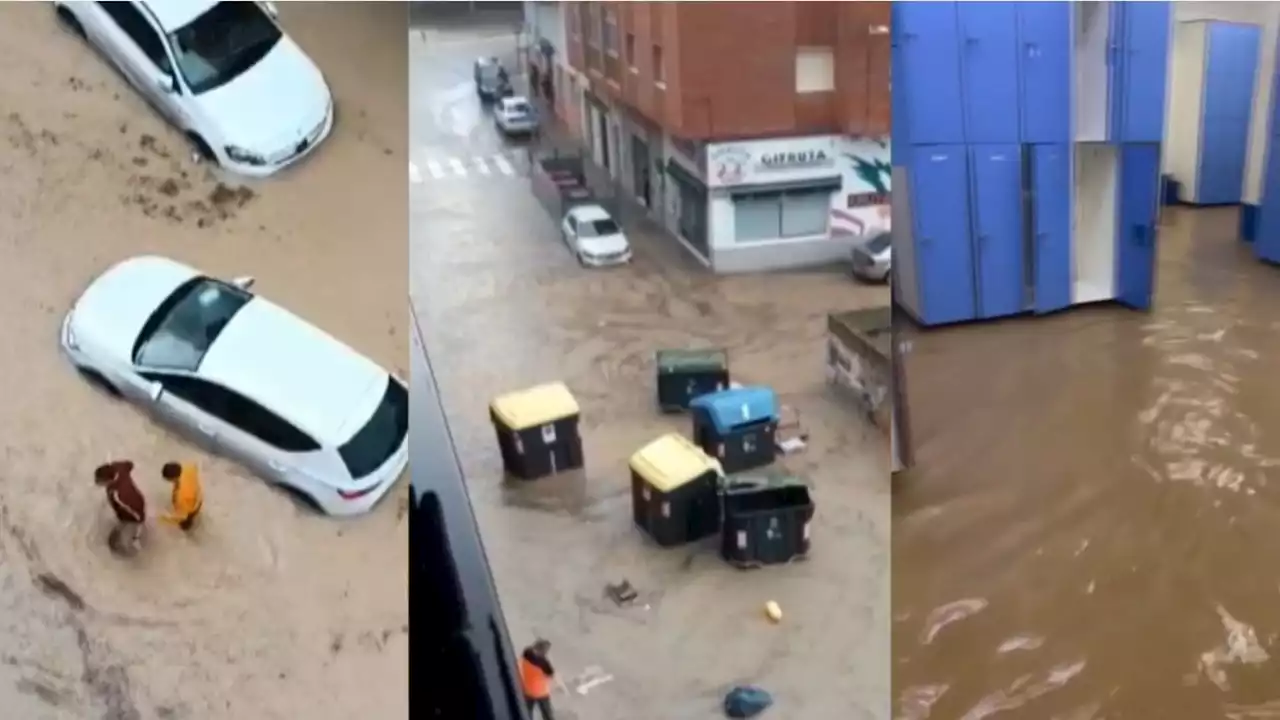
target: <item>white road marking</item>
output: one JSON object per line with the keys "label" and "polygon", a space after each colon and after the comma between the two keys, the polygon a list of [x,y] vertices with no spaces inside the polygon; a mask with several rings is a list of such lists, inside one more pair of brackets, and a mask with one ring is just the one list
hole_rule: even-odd
{"label": "white road marking", "polygon": [[452,169],[455,175],[461,177],[465,176],[467,173],[465,164],[459,158],[451,158],[449,162]]}
{"label": "white road marking", "polygon": [[427,168],[433,179],[439,180],[445,176],[445,170],[437,160],[427,160]]}
{"label": "white road marking", "polygon": [[507,158],[501,155],[495,155],[494,160],[495,164],[500,172],[511,177],[515,175],[515,169],[507,159]]}
{"label": "white road marking", "polygon": [[486,176],[490,174],[490,170],[483,157],[476,157],[474,159],[476,167],[480,174]]}
{"label": "white road marking", "polygon": [[409,176],[409,181],[414,184],[420,184],[423,180],[418,167],[414,162],[410,162],[408,166]]}

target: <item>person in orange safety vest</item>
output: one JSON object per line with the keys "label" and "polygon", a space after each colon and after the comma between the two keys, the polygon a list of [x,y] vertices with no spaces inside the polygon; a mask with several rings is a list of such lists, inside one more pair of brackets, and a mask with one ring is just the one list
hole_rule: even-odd
{"label": "person in orange safety vest", "polygon": [[538,639],[530,646],[523,650],[519,663],[523,692],[530,718],[536,706],[544,720],[555,720],[550,699],[550,682],[556,676],[548,657],[551,643],[544,639]]}
{"label": "person in orange safety vest", "polygon": [[194,464],[186,463],[169,462],[162,467],[162,476],[173,485],[172,498],[172,512],[162,517],[164,521],[177,525],[184,531],[191,531],[202,506],[202,490],[198,470]]}

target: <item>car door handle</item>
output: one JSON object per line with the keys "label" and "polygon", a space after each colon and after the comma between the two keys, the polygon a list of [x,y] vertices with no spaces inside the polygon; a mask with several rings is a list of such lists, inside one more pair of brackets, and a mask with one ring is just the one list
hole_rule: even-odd
{"label": "car door handle", "polygon": [[268,462],[269,467],[273,472],[282,473],[286,472],[286,468],[284,464],[278,461],[273,460]]}
{"label": "car door handle", "polygon": [[205,435],[211,437],[216,436],[216,429],[211,425],[202,423],[197,426],[200,432]]}

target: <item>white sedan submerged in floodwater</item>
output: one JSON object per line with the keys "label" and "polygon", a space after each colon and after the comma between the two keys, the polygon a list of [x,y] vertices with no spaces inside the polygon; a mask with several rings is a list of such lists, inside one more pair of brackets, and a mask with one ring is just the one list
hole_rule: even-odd
{"label": "white sedan submerged in floodwater", "polygon": [[387,493],[407,467],[408,394],[404,384],[374,362],[286,310],[250,292],[251,277],[225,282],[166,258],[145,255],[119,263],[94,280],[63,319],[60,339],[63,352],[85,378],[113,396],[125,398],[273,483],[291,491],[330,515],[354,515],[368,511]]}

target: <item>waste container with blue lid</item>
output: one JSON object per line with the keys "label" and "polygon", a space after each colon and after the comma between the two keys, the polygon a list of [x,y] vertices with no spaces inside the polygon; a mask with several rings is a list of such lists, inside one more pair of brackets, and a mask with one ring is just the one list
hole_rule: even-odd
{"label": "waste container with blue lid", "polygon": [[580,408],[575,398],[563,383],[556,382],[541,385],[497,397],[490,403],[490,416],[495,429],[505,469],[508,474],[521,479],[534,480],[563,471],[581,468],[584,464],[582,440],[579,433]]}
{"label": "waste container with blue lid", "polygon": [[727,351],[720,349],[667,349],[656,352],[657,377],[656,382],[657,402],[663,412],[681,412],[687,410],[691,401],[696,397],[729,388],[730,382]]}
{"label": "waste container with blue lid", "polygon": [[693,437],[695,444],[720,461],[727,474],[771,464],[775,460],[775,437],[779,416],[779,410],[776,395],[772,389],[764,386],[750,386],[706,394],[694,399],[690,405],[693,421]]}
{"label": "waste container with blue lid", "polygon": [[784,563],[806,556],[811,544],[810,526],[816,509],[807,484],[799,478],[780,472],[758,472],[726,476],[721,483],[722,512],[721,555],[728,562],[741,568]]}
{"label": "waste container with blue lid", "polygon": [[722,475],[719,463],[685,437],[671,432],[654,440],[633,454],[629,462],[631,476],[634,523],[661,546],[670,547],[696,541],[716,534],[720,528],[720,505],[719,492]]}

